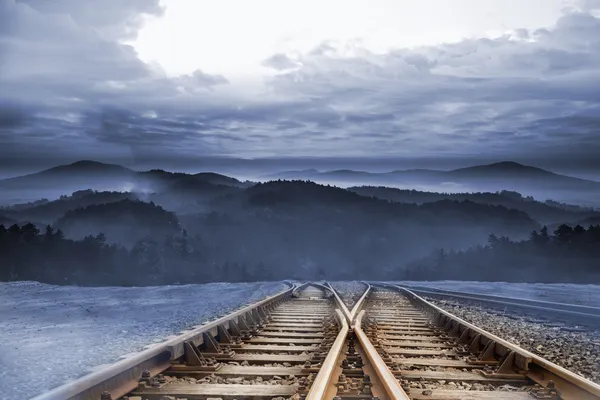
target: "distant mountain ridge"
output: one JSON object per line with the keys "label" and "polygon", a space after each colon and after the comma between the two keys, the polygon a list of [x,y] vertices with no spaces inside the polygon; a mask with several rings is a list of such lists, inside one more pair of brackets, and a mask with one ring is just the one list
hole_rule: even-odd
{"label": "distant mountain ridge", "polygon": [[146,237],[159,237],[180,232],[179,220],[174,213],[164,210],[161,206],[137,200],[124,199],[119,201],[101,204],[95,204],[68,211],[52,225],[57,229],[61,229],[67,238],[80,239],[88,235],[96,235],[103,232],[110,242],[123,244],[128,247]]}
{"label": "distant mountain ridge", "polygon": [[586,183],[596,184],[600,186],[600,182],[589,180],[558,174],[547,170],[510,161],[503,161],[503,162],[467,167],[445,171],[441,170],[423,169],[394,170],[389,172],[371,172],[346,169],[342,170],[320,171],[314,169],[295,171],[284,171],[267,176],[275,179],[284,176],[294,179],[299,179],[313,177],[347,177],[351,178],[360,177],[395,177],[412,176],[436,178],[474,178],[478,177],[491,178],[499,177],[506,178],[538,177],[561,179],[567,179],[579,182]]}
{"label": "distant mountain ridge", "polygon": [[600,216],[600,211],[582,207],[562,205],[555,202],[542,202],[529,198],[523,197],[520,193],[504,191],[493,193],[489,192],[461,193],[441,193],[384,187],[366,186],[348,187],[348,190],[367,197],[374,197],[394,202],[420,204],[437,202],[442,200],[469,201],[481,204],[500,205],[510,209],[515,209],[523,211],[542,224],[555,223],[573,223],[585,218]]}
{"label": "distant mountain ridge", "polygon": [[117,179],[132,178],[136,172],[120,165],[103,163],[87,160],[82,160],[71,164],[58,166],[38,172],[21,176],[0,180],[0,187],[7,188],[12,188],[29,187],[30,185],[53,186],[53,179],[61,179],[63,183],[76,183],[91,177],[104,180],[109,179]]}
{"label": "distant mountain ridge", "polygon": [[103,163],[89,160],[81,160],[71,164],[58,166],[35,173],[6,179],[0,180],[0,188],[7,189],[36,188],[63,186],[67,192],[86,189],[117,189],[120,185],[146,187],[152,190],[159,190],[182,180],[187,180],[189,185],[193,185],[194,180],[200,184],[210,184],[230,186],[241,186],[242,182],[234,178],[211,172],[203,172],[196,174],[192,174],[177,172],[171,172],[157,169],[148,171],[135,171],[120,165]]}
{"label": "distant mountain ridge", "polygon": [[[600,206],[600,188],[600,182],[563,175],[539,168],[510,161],[503,161],[497,163],[473,166],[446,171],[429,169],[413,169],[378,172],[359,171],[348,169],[321,171],[314,168],[276,173],[262,176],[264,180],[310,180],[320,183],[346,187],[367,185],[392,187],[437,192],[481,192],[514,191],[541,199],[552,199],[564,202],[589,206]],[[42,190],[52,192],[51,197],[57,198],[56,191],[62,194],[87,189],[102,191],[128,191],[165,194],[171,192],[193,196],[214,195],[251,186],[253,182],[243,182],[228,176],[211,172],[202,172],[195,174],[160,170],[136,171],[119,165],[83,160],[71,164],[54,167],[37,173],[0,180],[0,193],[5,198],[20,199],[6,204],[11,204],[39,199],[46,196]]]}
{"label": "distant mountain ridge", "polygon": [[361,186],[365,185],[395,187],[440,192],[450,191],[459,192],[493,192],[505,190],[515,191],[545,199],[549,198],[579,204],[585,204],[579,199],[592,199],[584,205],[600,204],[597,200],[594,204],[592,193],[600,195],[600,182],[563,175],[539,168],[510,161],[504,161],[497,163],[467,167],[447,171],[424,169],[397,170],[386,172],[372,172],[348,170],[318,171],[285,171],[281,173],[270,175],[274,179],[295,179],[310,180],[320,183],[327,183],[344,186]]}

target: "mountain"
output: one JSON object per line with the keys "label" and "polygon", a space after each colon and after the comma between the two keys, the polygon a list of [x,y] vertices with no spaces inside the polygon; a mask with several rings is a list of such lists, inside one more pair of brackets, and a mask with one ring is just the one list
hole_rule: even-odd
{"label": "mountain", "polygon": [[[422,169],[402,170],[397,170],[389,172],[371,172],[348,170],[341,170],[311,173],[303,177],[300,170],[294,173],[296,179],[307,179],[320,183],[327,183],[342,186],[356,186],[369,185],[384,186],[440,192],[473,192],[510,190],[542,198],[548,198],[580,204],[591,205],[600,205],[593,202],[591,193],[600,194],[600,182],[577,178],[558,174],[539,168],[508,161],[496,163],[469,167],[446,171]],[[289,176],[289,171],[274,175],[282,177]]]}
{"label": "mountain", "polygon": [[167,211],[153,203],[148,203],[126,199],[119,201],[103,204],[95,204],[90,206],[69,211],[53,224],[54,228],[63,230],[67,238],[80,239],[88,235],[105,234],[109,243],[119,243],[128,247],[145,238],[154,238],[158,240],[163,240],[165,236],[171,235],[180,232],[179,222],[175,214]]}
{"label": "mountain", "polygon": [[261,263],[273,271],[291,276],[302,273],[294,271],[314,270],[317,275],[324,272],[341,277],[366,276],[374,270],[381,271],[395,268],[403,263],[430,254],[433,249],[447,248],[460,249],[476,244],[484,244],[490,232],[524,239],[534,229],[540,225],[523,212],[502,207],[465,201],[445,200],[421,205],[400,203],[362,196],[345,189],[303,181],[271,181],[261,183],[220,198],[207,213],[179,216],[182,225],[191,237],[200,236],[208,254],[224,257],[231,263],[254,265]]}
{"label": "mountain", "polygon": [[[360,195],[350,190],[303,181],[272,181],[257,184],[222,201],[214,210],[237,215],[250,213],[254,215],[265,213],[271,216],[278,214],[289,220],[299,219],[307,223],[306,217],[301,216],[304,211],[311,214],[310,220],[323,213],[336,219],[345,214],[348,220],[342,224],[347,225],[349,220],[358,219],[371,223],[377,220],[385,224],[414,224],[423,225],[429,228],[433,225],[445,225],[456,222],[457,226],[486,224],[495,221],[492,225],[499,223],[508,230],[517,233],[528,233],[528,230],[523,231],[524,227],[534,227],[539,224],[524,212],[497,205],[483,204],[467,201],[442,200],[424,204],[402,204]],[[364,225],[360,223],[355,226]]]}
{"label": "mountain", "polygon": [[3,212],[10,217],[22,221],[26,220],[31,221],[37,221],[38,223],[51,224],[59,218],[69,211],[94,205],[104,204],[121,201],[126,199],[137,200],[137,195],[127,192],[99,192],[91,190],[80,190],[82,191],[73,192],[71,196],[62,195],[59,199],[51,201],[41,201],[25,204],[20,204],[4,208]]}
{"label": "mountain", "polygon": [[83,160],[67,165],[58,166],[36,173],[23,176],[0,180],[0,204],[14,204],[35,201],[41,198],[55,199],[64,194],[82,190],[133,192],[146,193],[162,193],[174,190],[196,194],[205,189],[216,185],[220,187],[247,187],[248,183],[220,174],[209,172],[194,174],[164,171],[158,169],[140,172],[118,165]]}
{"label": "mountain", "polygon": [[244,183],[234,178],[216,173],[208,172],[205,172],[187,176],[174,182],[172,186],[180,189],[185,188],[193,189],[198,188],[202,188],[211,186],[228,187],[235,187],[240,188],[246,186]]}
{"label": "mountain", "polygon": [[557,176],[556,174],[536,167],[528,166],[514,162],[508,161],[504,161],[502,162],[494,163],[485,165],[481,165],[457,169],[448,171],[447,175],[456,176],[467,176],[471,177],[478,176],[486,177],[497,176],[503,177],[516,175],[520,176],[539,177]]}
{"label": "mountain", "polygon": [[329,178],[350,181],[363,180],[367,181],[382,180],[394,181],[400,183],[417,179],[441,183],[449,180],[470,182],[481,180],[509,179],[516,180],[534,179],[542,183],[558,183],[566,185],[596,189],[600,189],[600,182],[577,178],[558,174],[539,168],[508,161],[490,164],[475,166],[446,171],[423,169],[396,170],[389,172],[370,172],[351,170],[339,170],[320,172],[316,170],[292,171],[284,171],[270,176],[274,178],[293,177],[293,179],[318,179]]}
{"label": "mountain", "polygon": [[242,182],[234,178],[211,172],[205,172],[193,174],[166,171],[157,169],[148,171],[139,172],[119,165],[102,163],[94,161],[82,160],[71,164],[54,167],[37,173],[0,180],[0,187],[7,188],[25,187],[29,189],[32,185],[41,186],[53,186],[57,184],[68,184],[77,183],[94,184],[93,179],[115,179],[120,182],[126,180],[140,184],[144,183],[163,184],[168,185],[184,179],[192,179],[197,182],[208,183],[229,186],[243,186]]}
{"label": "mountain", "polygon": [[600,182],[592,181],[558,174],[542,169],[535,167],[523,165],[515,162],[500,162],[492,164],[463,168],[449,171],[443,175],[446,178],[451,178],[459,180],[467,180],[471,181],[480,180],[504,180],[508,179],[518,181],[534,181],[537,186],[547,186],[560,185],[561,188],[586,189],[600,189]]}
{"label": "mountain", "polygon": [[529,197],[525,197],[516,192],[503,191],[499,192],[453,193],[440,193],[384,187],[362,186],[348,188],[348,190],[363,196],[374,197],[400,203],[410,203],[421,204],[437,202],[442,200],[469,201],[480,204],[499,205],[507,208],[523,211],[542,224],[565,223],[573,223],[585,218],[600,216],[600,212],[592,209],[574,206],[553,202],[541,202]]}
{"label": "mountain", "polygon": [[272,174],[263,175],[262,178],[268,180],[286,179],[287,180],[306,179],[316,175],[320,174],[319,170],[313,168],[311,169],[300,170],[290,171],[284,171]]}
{"label": "mountain", "polygon": [[86,160],[82,160],[71,164],[54,167],[40,172],[17,177],[0,180],[0,187],[5,188],[31,188],[32,186],[41,187],[53,187],[58,183],[62,185],[73,185],[90,182],[91,179],[97,182],[102,181],[130,179],[134,177],[135,172],[129,169],[119,165],[109,164]]}

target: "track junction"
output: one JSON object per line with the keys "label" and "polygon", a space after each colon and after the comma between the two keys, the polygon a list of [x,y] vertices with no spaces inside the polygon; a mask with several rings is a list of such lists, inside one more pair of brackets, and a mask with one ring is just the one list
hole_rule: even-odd
{"label": "track junction", "polygon": [[600,386],[457,317],[427,301],[411,290],[390,284],[364,284],[364,293],[343,298],[350,303],[348,307],[332,285],[319,283],[306,283],[301,285],[291,285],[287,290],[145,350],[131,357],[35,398],[39,400],[93,399],[98,400],[159,400],[308,399],[430,399],[434,400],[483,399],[523,400],[528,399],[600,399]]}

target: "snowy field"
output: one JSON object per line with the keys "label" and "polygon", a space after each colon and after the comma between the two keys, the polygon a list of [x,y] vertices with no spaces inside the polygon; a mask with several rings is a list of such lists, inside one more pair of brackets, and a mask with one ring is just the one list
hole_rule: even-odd
{"label": "snowy field", "polygon": [[88,287],[56,286],[30,282],[0,283],[0,399],[5,400],[24,400],[86,374],[104,365],[114,362],[121,356],[141,350],[147,345],[165,340],[169,336],[236,309],[245,304],[254,302],[284,290],[287,286],[282,283],[218,283],[195,285],[126,288],[122,287]]}
{"label": "snowy field", "polygon": [[446,290],[458,291],[509,297],[520,298],[582,305],[594,307],[600,307],[600,285],[564,284],[518,283],[490,282],[450,281],[436,281],[426,282],[409,281],[396,283],[415,286],[424,286]]}

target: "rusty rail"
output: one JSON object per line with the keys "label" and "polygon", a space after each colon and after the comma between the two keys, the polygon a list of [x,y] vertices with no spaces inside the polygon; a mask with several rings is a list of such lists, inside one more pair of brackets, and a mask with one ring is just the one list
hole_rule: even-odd
{"label": "rusty rail", "polygon": [[345,315],[338,309],[335,310],[340,324],[340,331],[337,336],[311,387],[310,391],[307,395],[306,400],[324,400],[330,398],[327,394],[330,388],[334,374],[334,371],[337,366],[337,362],[342,354],[343,347],[349,332],[349,327]]}
{"label": "rusty rail", "polygon": [[473,340],[478,334],[487,343],[491,342],[495,344],[496,352],[506,353],[511,351],[515,353],[515,364],[526,369],[528,377],[533,381],[547,387],[549,381],[553,381],[560,396],[566,400],[575,400],[600,399],[600,386],[562,367],[532,353],[482,329],[452,314],[429,302],[408,289],[397,285],[387,284],[377,284],[382,286],[394,288],[407,295],[425,311],[429,313],[442,324],[448,325],[458,335]]}
{"label": "rusty rail", "polygon": [[228,322],[232,320],[236,322],[242,317],[248,316],[252,318],[259,308],[292,296],[293,292],[309,284],[296,285],[286,282],[290,287],[284,291],[253,304],[180,335],[163,343],[158,344],[140,352],[133,356],[117,362],[99,371],[84,376],[72,382],[68,383],[36,397],[31,400],[79,400],[100,399],[102,392],[110,392],[114,399],[125,395],[136,388],[143,371],[148,369],[153,376],[164,371],[171,365],[171,361],[184,355],[184,342],[190,342],[199,345],[203,343],[203,333],[209,333],[215,337],[218,333],[218,326],[229,326]]}
{"label": "rusty rail", "polygon": [[376,373],[384,389],[391,400],[408,400],[410,399],[401,386],[399,382],[388,368],[387,366],[379,354],[362,329],[362,319],[365,313],[364,309],[358,314],[353,328],[356,336],[363,348],[368,359]]}

